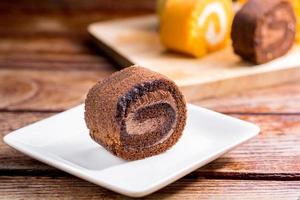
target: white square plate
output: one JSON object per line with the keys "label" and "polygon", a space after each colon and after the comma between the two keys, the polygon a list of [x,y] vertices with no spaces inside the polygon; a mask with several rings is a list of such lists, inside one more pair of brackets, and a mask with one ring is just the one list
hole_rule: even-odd
{"label": "white square plate", "polygon": [[125,195],[135,197],[139,197],[144,196],[156,191],[217,158],[232,148],[253,137],[259,133],[259,129],[256,125],[196,106],[192,105],[188,105],[188,121],[182,137],[176,145],[165,153],[138,161],[125,161],[114,156],[108,152],[102,147],[94,142],[90,137],[84,121],[84,107],[81,105],[70,110],[33,124],[13,132],[5,136],[4,140],[7,144],[29,156],[81,178],[106,188]]}

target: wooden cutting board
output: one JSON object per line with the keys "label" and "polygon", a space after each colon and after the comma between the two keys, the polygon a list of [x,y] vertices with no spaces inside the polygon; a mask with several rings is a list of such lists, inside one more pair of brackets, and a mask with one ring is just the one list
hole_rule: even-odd
{"label": "wooden cutting board", "polygon": [[189,100],[218,96],[231,92],[235,92],[292,81],[296,79],[300,79],[300,47],[296,46],[286,55],[269,63],[261,65],[256,65],[243,61],[237,56],[233,52],[231,47],[206,56],[199,59],[194,58],[184,55],[167,51],[160,43],[159,39],[158,24],[156,16],[149,16],[118,20],[91,24],[88,28],[89,33],[94,37],[101,48],[105,52],[122,66],[127,67],[133,64],[139,65],[161,73],[167,76],[176,82]]}

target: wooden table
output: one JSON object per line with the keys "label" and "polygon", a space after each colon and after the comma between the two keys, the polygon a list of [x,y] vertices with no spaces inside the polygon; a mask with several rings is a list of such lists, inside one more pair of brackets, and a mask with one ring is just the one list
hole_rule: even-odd
{"label": "wooden table", "polygon": [[[0,1],[0,133],[2,137],[9,132],[82,103],[89,88],[97,81],[117,70],[113,61],[109,60],[93,45],[86,31],[86,26],[92,22],[120,17],[125,17],[152,12],[154,7],[154,0],[115,0],[110,2],[102,0],[78,1],[67,0],[61,1],[50,1],[20,0],[18,4],[14,1]],[[300,80],[293,83],[234,94],[220,98],[200,100],[192,103],[258,124],[263,129],[259,136],[240,146],[213,162],[204,167],[199,169],[167,187],[147,197],[149,199],[254,199],[299,199],[300,193]],[[30,158],[5,145],[1,139],[0,144],[0,199],[38,199],[42,198],[53,199],[59,198],[74,199],[123,199],[124,197],[53,168]]]}

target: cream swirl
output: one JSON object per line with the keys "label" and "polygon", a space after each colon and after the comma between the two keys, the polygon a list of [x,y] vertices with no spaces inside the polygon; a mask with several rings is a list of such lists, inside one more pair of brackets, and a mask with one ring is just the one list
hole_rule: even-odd
{"label": "cream swirl", "polygon": [[[207,22],[207,20],[209,20],[207,29],[205,33],[205,38],[209,45],[216,45],[224,40],[226,36],[228,19],[226,15],[226,11],[225,11],[223,6],[222,3],[218,2],[212,2],[212,3],[205,5],[201,14],[198,19],[198,25],[202,27],[204,27]],[[219,23],[220,30],[218,32],[216,26],[218,26],[217,22],[209,19],[211,15],[216,15]]]}

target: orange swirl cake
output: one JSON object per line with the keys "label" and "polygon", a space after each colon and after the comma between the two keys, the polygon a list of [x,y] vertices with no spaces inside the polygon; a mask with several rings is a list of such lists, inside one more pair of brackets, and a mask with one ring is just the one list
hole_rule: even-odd
{"label": "orange swirl cake", "polygon": [[164,4],[164,6],[160,16],[160,35],[162,44],[168,49],[188,54],[196,57],[200,57],[206,54],[223,48],[229,43],[231,26],[232,22],[233,14],[232,4],[231,0],[167,0]]}

